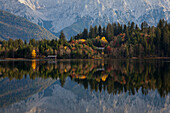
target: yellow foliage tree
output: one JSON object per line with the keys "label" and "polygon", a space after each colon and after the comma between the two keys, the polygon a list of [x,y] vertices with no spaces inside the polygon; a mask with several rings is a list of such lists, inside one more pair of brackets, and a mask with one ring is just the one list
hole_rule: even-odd
{"label": "yellow foliage tree", "polygon": [[101,40],[107,43],[108,42],[105,37],[102,37]]}
{"label": "yellow foliage tree", "polygon": [[32,58],[36,58],[36,52],[33,48],[32,54]]}

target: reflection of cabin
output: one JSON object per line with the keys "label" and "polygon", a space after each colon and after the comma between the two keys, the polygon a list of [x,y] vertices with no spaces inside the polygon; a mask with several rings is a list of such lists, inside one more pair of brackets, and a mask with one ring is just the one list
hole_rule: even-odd
{"label": "reflection of cabin", "polygon": [[57,59],[57,55],[49,55],[48,54],[47,59]]}

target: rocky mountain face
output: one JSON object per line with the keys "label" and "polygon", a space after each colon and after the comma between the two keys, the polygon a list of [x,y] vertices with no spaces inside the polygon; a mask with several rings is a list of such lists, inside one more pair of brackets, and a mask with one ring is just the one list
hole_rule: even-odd
{"label": "rocky mountain face", "polygon": [[163,18],[169,22],[170,22],[170,1],[168,0],[0,0],[0,9],[8,11],[17,15],[22,16],[33,22],[38,24],[44,27],[52,32],[56,34],[63,30],[68,38],[73,35],[80,32],[81,31],[86,27],[87,29],[92,23],[92,25],[96,25],[100,24],[104,26],[108,23],[116,22],[125,23],[127,24],[128,21],[133,21],[138,24],[140,25],[141,22],[145,21],[149,23],[151,25],[155,25],[158,23],[159,19],[163,19]]}

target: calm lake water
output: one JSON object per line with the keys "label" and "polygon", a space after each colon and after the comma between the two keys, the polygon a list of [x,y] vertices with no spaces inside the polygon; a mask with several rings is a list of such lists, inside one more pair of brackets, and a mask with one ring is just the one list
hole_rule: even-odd
{"label": "calm lake water", "polygon": [[59,61],[47,60],[43,61],[29,60],[22,61],[0,61],[0,113],[170,113],[170,60],[69,60]]}

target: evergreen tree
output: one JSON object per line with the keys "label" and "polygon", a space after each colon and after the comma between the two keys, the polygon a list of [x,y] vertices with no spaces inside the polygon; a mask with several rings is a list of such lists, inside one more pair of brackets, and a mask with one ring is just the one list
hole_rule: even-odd
{"label": "evergreen tree", "polygon": [[141,26],[141,30],[143,33],[144,26],[142,21]]}
{"label": "evergreen tree", "polygon": [[61,33],[59,37],[60,38],[59,42],[62,46],[66,41],[66,38],[63,31],[61,31]]}
{"label": "evergreen tree", "polygon": [[121,33],[122,33],[122,24],[121,26],[119,22],[118,24],[118,28],[117,32],[118,30],[117,35]]}
{"label": "evergreen tree", "polygon": [[97,37],[98,33],[98,27],[96,25],[94,29],[95,36],[93,37]]}
{"label": "evergreen tree", "polygon": [[27,43],[27,41],[25,39],[24,42],[25,46]]}
{"label": "evergreen tree", "polygon": [[163,29],[164,24],[163,26],[163,20],[160,19],[159,23],[158,24],[159,29]]}
{"label": "evergreen tree", "polygon": [[138,31],[139,31],[139,28],[137,24],[136,25],[135,30]]}
{"label": "evergreen tree", "polygon": [[106,37],[106,29],[107,28],[103,27],[103,36]]}
{"label": "evergreen tree", "polygon": [[113,32],[112,25],[110,24],[108,24],[106,30],[106,38],[108,41],[112,39],[111,38],[113,37]]}
{"label": "evergreen tree", "polygon": [[113,23],[112,26],[112,30],[113,36],[116,36],[118,33],[118,29],[116,23]]}
{"label": "evergreen tree", "polygon": [[145,20],[143,23],[143,32],[147,33],[148,24]]}
{"label": "evergreen tree", "polygon": [[90,39],[95,38],[95,32],[93,27],[91,25],[90,27],[89,38],[92,38]]}
{"label": "evergreen tree", "polygon": [[99,25],[98,30],[98,35],[101,36],[102,36],[102,29],[101,25]]}
{"label": "evergreen tree", "polygon": [[168,27],[166,25],[163,30],[163,43],[162,47],[163,45],[164,55],[167,56],[169,47],[170,46],[169,43],[170,43],[169,40],[170,42],[168,32]]}
{"label": "evergreen tree", "polygon": [[128,41],[130,38],[129,32],[128,28],[126,28],[125,35],[125,41]]}
{"label": "evergreen tree", "polygon": [[71,37],[69,42],[72,42],[73,40],[73,38]]}
{"label": "evergreen tree", "polygon": [[128,28],[130,31],[131,25],[130,20],[128,23]]}
{"label": "evergreen tree", "polygon": [[135,23],[133,22],[132,21],[130,30],[133,31],[135,26]]}
{"label": "evergreen tree", "polygon": [[159,26],[156,31],[155,45],[157,45],[157,53],[160,57],[160,52],[161,48],[160,45],[161,47],[160,43],[161,39],[161,29],[160,31]]}
{"label": "evergreen tree", "polygon": [[84,39],[88,39],[88,30],[85,28],[82,35],[83,35],[82,38]]}
{"label": "evergreen tree", "polygon": [[124,25],[124,27],[123,31],[126,32],[127,27],[125,23]]}

